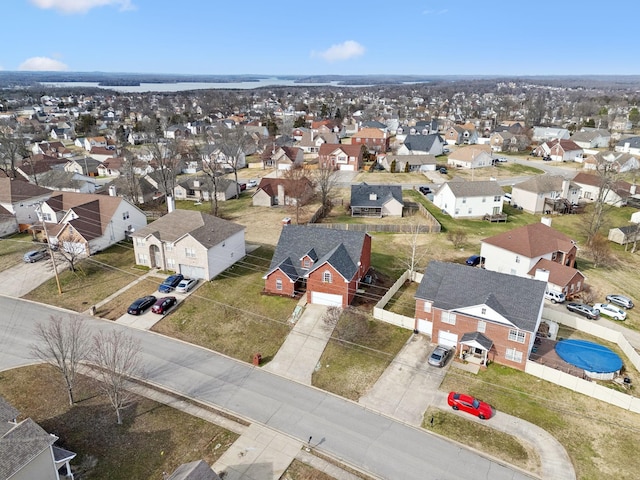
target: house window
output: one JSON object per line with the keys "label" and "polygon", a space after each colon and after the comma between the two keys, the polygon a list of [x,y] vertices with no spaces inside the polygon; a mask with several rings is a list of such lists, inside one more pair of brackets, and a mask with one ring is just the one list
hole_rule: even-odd
{"label": "house window", "polygon": [[310,266],[310,262],[309,258],[305,258],[303,261],[303,265],[305,269],[308,269]]}
{"label": "house window", "polygon": [[516,256],[515,261],[515,263],[520,263],[520,257],[518,256]]}
{"label": "house window", "polygon": [[283,288],[282,279],[278,278],[277,280],[276,278],[276,290],[281,291]]}
{"label": "house window", "polygon": [[526,332],[515,329],[511,329],[509,332],[508,338],[510,341],[514,341],[518,343],[523,343],[525,342]]}
{"label": "house window", "polygon": [[429,313],[431,312],[432,307],[432,303],[430,302],[424,302],[424,312]]}
{"label": "house window", "polygon": [[442,323],[450,324],[451,325],[455,325],[456,323],[456,314],[452,312],[443,311],[445,312],[442,312],[441,319]]}
{"label": "house window", "polygon": [[142,253],[139,253],[138,256],[138,264],[145,265],[148,263],[148,259],[146,254]]}
{"label": "house window", "polygon": [[43,220],[47,222],[51,222],[52,218],[50,213],[42,213]]}
{"label": "house window", "polygon": [[143,238],[136,238],[136,246],[144,246],[145,244],[145,239]]}
{"label": "house window", "polygon": [[330,271],[327,271],[323,272],[323,283],[332,283],[332,275]]}
{"label": "house window", "polygon": [[486,307],[482,307],[481,309],[481,313],[482,315],[486,315],[487,311]]}
{"label": "house window", "polygon": [[175,259],[171,258],[168,258],[166,259],[167,269],[171,270],[175,270],[176,264]]}
{"label": "house window", "polygon": [[468,210],[468,214],[472,214],[472,208],[469,208]]}
{"label": "house window", "polygon": [[455,214],[458,215],[460,211],[457,207],[455,210]]}
{"label": "house window", "polygon": [[467,198],[466,200],[466,198],[462,198],[462,202],[463,204],[466,203]]}
{"label": "house window", "polygon": [[188,258],[195,258],[196,256],[195,249],[191,248],[185,248],[185,256]]}
{"label": "house window", "polygon": [[168,252],[172,252],[174,248],[174,244],[172,243],[166,243],[165,246],[165,251]]}
{"label": "house window", "polygon": [[494,202],[500,202],[502,197],[500,196],[494,196]]}
{"label": "house window", "polygon": [[522,361],[523,354],[522,352],[515,349],[506,349],[505,358],[508,360],[515,361],[513,362],[521,363]]}
{"label": "house window", "polygon": [[126,212],[123,212],[123,220],[125,220],[129,219],[130,216],[128,211],[124,211]]}
{"label": "house window", "polygon": [[477,331],[481,333],[485,333],[486,331],[486,322],[484,321],[478,321],[477,330]]}

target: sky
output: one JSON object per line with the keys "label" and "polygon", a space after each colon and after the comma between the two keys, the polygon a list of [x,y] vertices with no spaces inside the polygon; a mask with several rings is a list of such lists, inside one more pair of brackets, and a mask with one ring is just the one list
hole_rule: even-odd
{"label": "sky", "polygon": [[614,10],[603,2],[568,0],[511,0],[403,1],[356,0],[325,2],[278,0],[3,0],[2,23],[0,27],[0,70],[29,70],[230,75],[234,74],[289,75],[355,75],[378,74],[431,75],[640,75],[640,38],[636,23],[640,15],[640,2],[636,0],[616,0]]}

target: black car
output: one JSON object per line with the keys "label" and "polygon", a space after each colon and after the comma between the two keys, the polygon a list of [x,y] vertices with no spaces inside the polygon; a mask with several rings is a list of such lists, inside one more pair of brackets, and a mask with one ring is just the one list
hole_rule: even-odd
{"label": "black car", "polygon": [[475,267],[480,265],[480,266],[484,264],[484,258],[479,255],[472,255],[465,260],[466,265]]}
{"label": "black car", "polygon": [[154,295],[151,295],[139,298],[132,303],[128,308],[127,313],[134,315],[139,315],[143,313],[147,309],[156,303],[157,299]]}
{"label": "black car", "polygon": [[570,302],[566,304],[566,308],[570,311],[576,313],[589,319],[594,320],[598,318],[599,314],[597,310],[590,306],[582,303]]}
{"label": "black car", "polygon": [[446,168],[444,167],[442,167],[438,169],[439,173],[442,174],[447,174],[448,172]]}
{"label": "black car", "polygon": [[419,189],[420,192],[424,195],[430,194],[431,192],[431,191],[430,187],[426,186],[420,186]]}
{"label": "black car", "polygon": [[177,285],[183,280],[184,276],[181,274],[175,274],[166,278],[160,286],[159,285],[158,291],[162,293],[169,293],[174,290]]}

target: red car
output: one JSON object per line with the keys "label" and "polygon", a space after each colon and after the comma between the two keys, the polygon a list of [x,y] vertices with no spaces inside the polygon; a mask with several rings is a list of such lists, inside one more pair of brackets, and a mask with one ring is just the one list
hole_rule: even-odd
{"label": "red car", "polygon": [[158,314],[163,314],[167,312],[171,307],[177,303],[176,297],[172,296],[164,297],[158,299],[152,308],[152,312]]}
{"label": "red car", "polygon": [[472,414],[481,419],[489,419],[493,414],[493,408],[488,404],[466,394],[454,392],[450,392],[447,399],[448,405],[452,407],[455,410],[461,410]]}

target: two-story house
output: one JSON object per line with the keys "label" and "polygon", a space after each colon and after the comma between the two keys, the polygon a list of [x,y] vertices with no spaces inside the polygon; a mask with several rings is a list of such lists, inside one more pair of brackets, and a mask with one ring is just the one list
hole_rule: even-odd
{"label": "two-story house", "polygon": [[386,130],[371,127],[367,128],[362,128],[351,137],[351,145],[364,145],[370,153],[385,153],[389,148],[389,136]]}
{"label": "two-story house", "polygon": [[447,164],[454,167],[471,169],[489,167],[493,166],[493,158],[491,154],[491,149],[489,145],[469,145],[459,148],[448,155]]}
{"label": "two-story house", "polygon": [[435,191],[433,201],[434,205],[454,218],[478,218],[488,215],[498,215],[502,213],[504,192],[496,181],[466,181],[462,179],[457,178],[443,184]]}
{"label": "two-story house", "polygon": [[363,164],[363,154],[361,145],[332,144],[324,143],[320,147],[318,160],[320,168],[332,168],[337,170],[352,171],[357,171],[361,169]]}
{"label": "two-story house", "polygon": [[560,175],[543,174],[531,178],[517,184],[512,187],[512,204],[519,206],[524,210],[530,213],[537,214],[541,213],[548,214],[553,212],[564,213],[570,212],[574,205],[579,203],[581,189],[576,183],[569,180]]}

